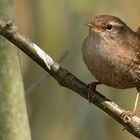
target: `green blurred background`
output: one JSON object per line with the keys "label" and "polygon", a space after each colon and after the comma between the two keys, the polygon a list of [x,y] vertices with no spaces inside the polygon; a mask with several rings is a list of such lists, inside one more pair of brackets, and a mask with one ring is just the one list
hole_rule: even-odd
{"label": "green blurred background", "polygon": [[[88,33],[88,29],[84,27],[84,23],[88,22],[92,17],[101,14],[109,14],[117,16],[124,20],[129,26],[135,30],[140,24],[140,1],[138,0],[99,0],[14,0],[14,16],[15,22],[21,31],[25,34],[38,45],[49,54],[57,61],[64,52],[68,50],[68,54],[61,64],[65,68],[85,82],[89,83],[95,80],[88,71],[82,60],[81,51],[82,42]],[[123,127],[103,112],[93,105],[89,105],[88,101],[71,91],[65,88],[59,86],[53,78],[49,77],[35,90],[31,93],[26,93],[27,105],[32,135],[32,140],[105,140],[114,140],[123,139],[136,140],[136,138],[124,130]],[[104,86],[98,86],[98,91],[99,91],[111,99],[125,109],[130,109],[133,107],[136,94],[135,89],[123,90],[119,90]],[[25,88],[26,92],[30,87],[45,71],[24,54],[20,52],[21,63]],[[138,109],[138,114],[140,114],[139,107]]]}

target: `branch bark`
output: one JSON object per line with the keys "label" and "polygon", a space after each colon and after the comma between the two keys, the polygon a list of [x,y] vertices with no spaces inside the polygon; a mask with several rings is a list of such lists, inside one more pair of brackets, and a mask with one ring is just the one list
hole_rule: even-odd
{"label": "branch bark", "polygon": [[62,86],[72,90],[79,94],[81,96],[88,100],[92,103],[94,104],[113,118],[126,128],[126,130],[137,137],[140,138],[140,118],[136,116],[130,117],[127,115],[123,115],[122,117],[122,113],[126,110],[123,109],[113,102],[98,92],[93,92],[93,97],[89,99],[87,90],[84,90],[87,88],[87,84],[81,81],[75,76],[71,73],[65,69],[63,68],[57,63],[47,54],[42,50],[35,44],[32,42],[25,36],[21,33],[19,31],[15,25],[13,25],[13,23],[9,21],[7,22],[2,21],[4,20],[0,20],[0,34],[15,45],[17,47],[30,57],[44,69]]}

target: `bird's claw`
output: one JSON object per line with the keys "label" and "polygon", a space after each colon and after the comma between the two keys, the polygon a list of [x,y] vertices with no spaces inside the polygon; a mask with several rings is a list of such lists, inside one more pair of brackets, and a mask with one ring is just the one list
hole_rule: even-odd
{"label": "bird's claw", "polygon": [[89,104],[94,98],[93,92],[97,91],[96,90],[96,86],[99,84],[102,84],[99,82],[91,82],[93,83],[89,83],[86,88],[86,90],[88,94],[88,98]]}
{"label": "bird's claw", "polygon": [[134,115],[135,115],[135,113],[132,109],[132,111],[124,111],[120,116],[124,121],[125,123],[129,123]]}

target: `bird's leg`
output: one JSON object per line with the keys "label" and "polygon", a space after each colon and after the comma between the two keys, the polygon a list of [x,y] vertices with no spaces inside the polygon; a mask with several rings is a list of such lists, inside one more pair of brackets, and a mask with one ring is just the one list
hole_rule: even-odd
{"label": "bird's leg", "polygon": [[103,83],[98,82],[91,82],[93,83],[89,83],[87,86],[86,91],[88,90],[88,100],[90,104],[90,100],[93,99],[93,91],[96,91],[96,86]]}
{"label": "bird's leg", "polygon": [[137,95],[135,101],[134,107],[132,112],[135,114],[136,112],[137,107],[138,103],[138,101],[140,92],[137,88]]}
{"label": "bird's leg", "polygon": [[136,113],[136,111],[138,103],[140,91],[138,88],[137,91],[137,96],[136,97],[134,106],[133,110],[123,112],[121,115],[122,116],[123,116],[127,115],[131,117],[135,115]]}

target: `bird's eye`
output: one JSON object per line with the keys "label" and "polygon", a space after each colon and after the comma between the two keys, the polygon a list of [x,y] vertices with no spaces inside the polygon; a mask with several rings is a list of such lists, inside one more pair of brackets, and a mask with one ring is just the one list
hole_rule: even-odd
{"label": "bird's eye", "polygon": [[112,29],[112,25],[111,24],[107,24],[106,27],[107,30],[111,30]]}

